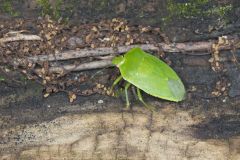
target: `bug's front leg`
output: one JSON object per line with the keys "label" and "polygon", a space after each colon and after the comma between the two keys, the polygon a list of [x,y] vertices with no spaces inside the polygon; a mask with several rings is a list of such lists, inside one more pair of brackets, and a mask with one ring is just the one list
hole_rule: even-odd
{"label": "bug's front leg", "polygon": [[121,74],[113,83],[111,87],[111,92],[113,89],[122,79],[123,78]]}
{"label": "bug's front leg", "polygon": [[146,104],[143,99],[139,88],[137,88],[137,92],[138,98],[144,105],[144,106],[152,111],[155,111],[155,107],[150,105]]}
{"label": "bug's front leg", "polygon": [[126,105],[126,108],[129,108],[130,104],[128,96],[128,88],[129,88],[131,84],[128,82],[127,81],[127,85],[126,83],[124,90],[125,89]]}

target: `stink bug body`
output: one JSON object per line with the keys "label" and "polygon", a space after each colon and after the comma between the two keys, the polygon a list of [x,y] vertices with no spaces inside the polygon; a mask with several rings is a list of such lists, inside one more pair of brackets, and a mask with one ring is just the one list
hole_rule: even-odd
{"label": "stink bug body", "polygon": [[127,81],[125,88],[126,99],[127,103],[127,108],[130,104],[128,98],[127,90],[131,84],[137,87],[137,91],[139,99],[145,106],[146,104],[143,100],[139,89],[140,89],[149,94],[156,97],[176,102],[183,100],[185,95],[185,89],[183,84],[181,80],[178,76],[173,69],[172,69],[164,62],[152,55],[145,52],[139,48],[134,48],[129,51],[123,56],[118,56],[113,59],[112,63],[118,67],[120,71],[121,76],[117,78],[114,82],[112,87],[114,87],[122,78]]}

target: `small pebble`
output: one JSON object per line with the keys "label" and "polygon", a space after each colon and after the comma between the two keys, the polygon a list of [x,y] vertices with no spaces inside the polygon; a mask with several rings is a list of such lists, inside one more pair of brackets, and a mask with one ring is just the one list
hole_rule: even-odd
{"label": "small pebble", "polygon": [[224,98],[222,101],[224,104],[227,100],[227,98]]}
{"label": "small pebble", "polygon": [[98,104],[101,104],[105,102],[102,100],[98,100]]}

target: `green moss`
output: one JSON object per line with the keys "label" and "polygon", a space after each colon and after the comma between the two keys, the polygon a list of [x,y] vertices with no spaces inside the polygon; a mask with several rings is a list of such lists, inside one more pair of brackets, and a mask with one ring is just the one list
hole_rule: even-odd
{"label": "green moss", "polygon": [[41,15],[43,16],[48,15],[52,17],[54,19],[59,19],[61,16],[61,7],[63,4],[63,0],[55,0],[55,1],[54,5],[49,2],[49,0],[37,0],[38,5],[41,7]]}
{"label": "green moss", "polygon": [[0,77],[0,82],[3,81],[5,81],[5,78],[1,76]]}
{"label": "green moss", "polygon": [[42,16],[51,14],[52,12],[51,6],[48,0],[37,0],[38,5],[41,7],[41,12]]}
{"label": "green moss", "polygon": [[56,0],[56,3],[54,7],[53,8],[53,14],[54,18],[59,19],[61,16],[61,7],[63,3],[63,1],[61,0]]}
{"label": "green moss", "polygon": [[15,11],[13,7],[12,2],[11,0],[3,0],[2,4],[0,9],[5,13],[6,13],[14,17],[19,16],[19,12]]}
{"label": "green moss", "polygon": [[94,2],[97,4],[93,6],[97,7],[95,9],[98,11],[104,10],[104,9],[108,8],[109,0],[101,0]]}
{"label": "green moss", "polygon": [[24,75],[20,75],[19,80],[25,84],[27,83],[28,78]]}
{"label": "green moss", "polygon": [[188,0],[187,2],[183,3],[179,3],[174,0],[168,0],[167,3],[168,16],[164,18],[166,19],[164,20],[169,20],[173,18],[194,18],[203,17],[216,16],[222,19],[223,19],[232,8],[232,5],[219,6],[215,6],[212,0]]}
{"label": "green moss", "polygon": [[213,14],[218,15],[222,18],[224,18],[227,14],[228,13],[232,10],[233,6],[230,4],[230,5],[223,6],[221,7],[222,6],[219,7],[213,8],[207,12],[210,14]]}

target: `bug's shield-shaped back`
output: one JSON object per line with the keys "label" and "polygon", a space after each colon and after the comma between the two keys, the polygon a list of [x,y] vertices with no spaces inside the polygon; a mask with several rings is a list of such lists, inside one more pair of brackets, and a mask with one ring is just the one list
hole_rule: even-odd
{"label": "bug's shield-shaped back", "polygon": [[178,102],[184,99],[185,95],[185,88],[181,80],[173,69],[165,63],[165,62],[150,54],[145,52],[140,48],[133,48],[122,56],[115,57],[113,60],[113,64],[115,64],[119,69],[121,73],[122,78],[133,85],[147,93],[153,96],[164,99],[172,101]]}

